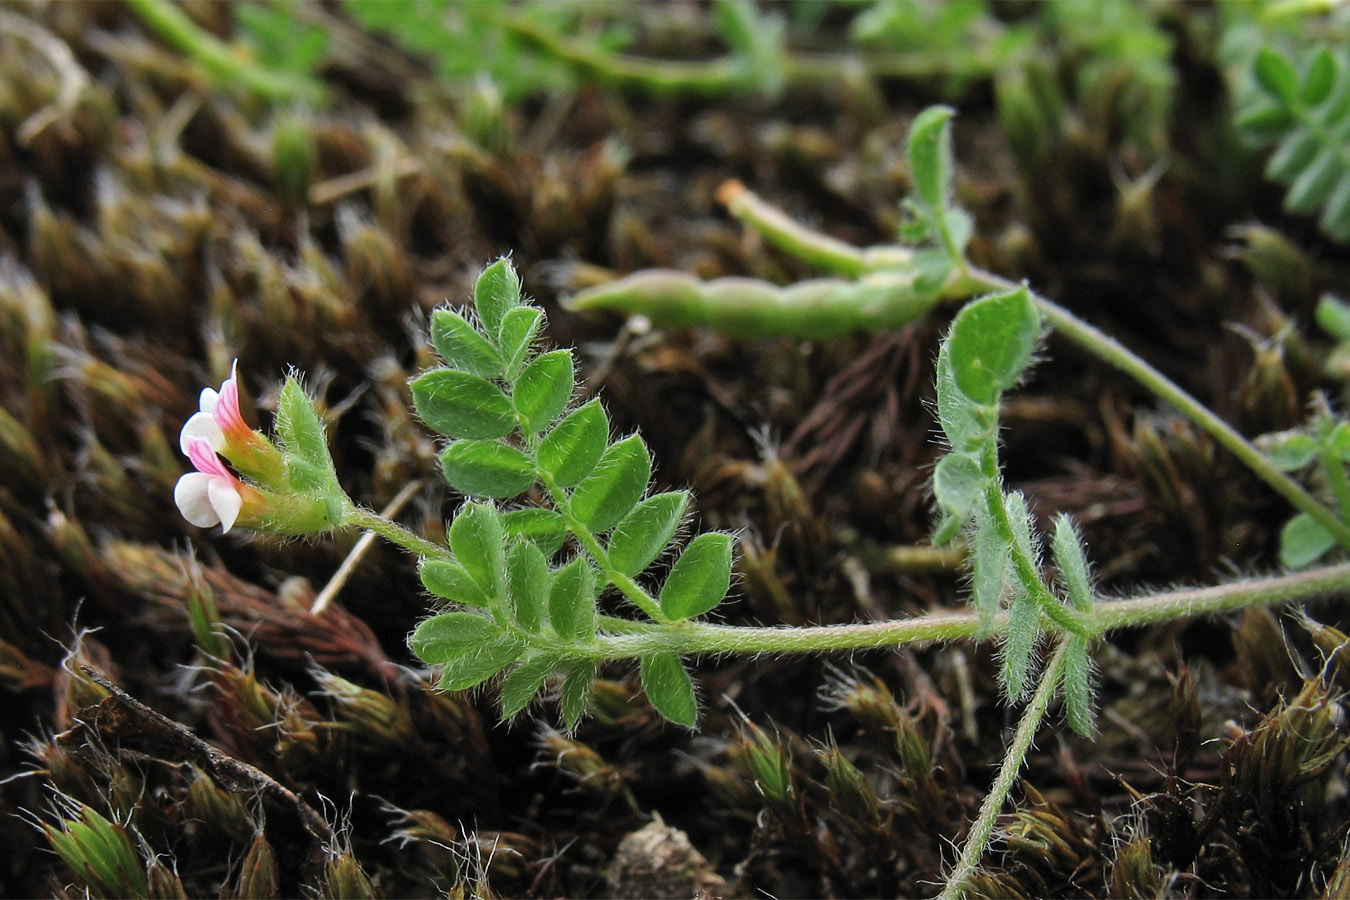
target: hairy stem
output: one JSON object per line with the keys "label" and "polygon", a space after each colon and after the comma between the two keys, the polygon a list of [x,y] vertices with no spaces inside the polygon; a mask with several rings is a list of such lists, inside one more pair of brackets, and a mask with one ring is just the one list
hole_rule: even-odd
{"label": "hairy stem", "polygon": [[[584,550],[592,557],[610,583],[614,585],[624,596],[656,622],[664,624],[670,621],[661,608],[658,601],[649,594],[632,578],[617,570],[610,561],[607,552],[596,536],[572,514],[568,496],[550,475],[541,471],[539,477],[554,506],[563,517],[568,527]],[[532,441],[534,436],[528,435],[527,442]]]}
{"label": "hairy stem", "polygon": [[428,540],[418,535],[396,522],[365,508],[352,504],[347,508],[340,525],[360,528],[374,533],[420,557],[429,557],[453,560],[453,555],[447,547]]}
{"label": "hairy stem", "polygon": [[129,6],[151,30],[201,65],[214,79],[222,83],[236,83],[259,96],[274,101],[294,101],[323,102],[323,90],[317,83],[265,68],[255,64],[200,27],[176,5],[168,0],[128,0]]}
{"label": "hairy stem", "polygon": [[989,480],[986,489],[986,503],[990,513],[992,527],[997,528],[1000,536],[1008,547],[1014,575],[1045,616],[1062,628],[1076,635],[1086,636],[1085,624],[1080,615],[1062,604],[1047,587],[1041,577],[1037,561],[1029,558],[1016,537],[998,475],[997,443],[991,439],[984,452],[981,466]]}
{"label": "hairy stem", "polygon": [[1015,782],[1040,725],[1058,688],[1065,662],[1068,639],[1064,639],[1042,673],[1040,683],[1025,710],[992,786],[986,795],[967,835],[963,850],[940,895],[938,900],[957,900],[964,895],[967,884],[977,871],[980,860],[992,837],[1003,805]]}
{"label": "hairy stem", "polygon": [[[847,652],[917,643],[944,642],[1001,635],[1007,631],[1007,613],[998,613],[990,623],[982,623],[977,612],[934,613],[914,618],[879,622],[811,627],[773,627],[723,626],[691,621],[648,627],[632,634],[599,634],[585,655],[596,660],[631,659],[659,651],[690,655]],[[1278,605],[1305,601],[1328,594],[1350,592],[1350,562],[1285,575],[1246,579],[1228,584],[1145,595],[1128,599],[1099,602],[1080,624],[1087,636],[1098,636],[1108,631],[1186,617],[1220,613],[1251,607]]]}
{"label": "hairy stem", "polygon": [[[1129,375],[1160,399],[1170,404],[1209,434],[1296,508],[1308,514],[1334,536],[1341,546],[1350,548],[1350,528],[1271,461],[1230,425],[1156,369],[1115,340],[1048,299],[1031,291],[1032,298],[1047,321],[1055,330],[1104,361]],[[996,275],[971,269],[972,282],[984,290],[1013,290],[1017,285]]]}

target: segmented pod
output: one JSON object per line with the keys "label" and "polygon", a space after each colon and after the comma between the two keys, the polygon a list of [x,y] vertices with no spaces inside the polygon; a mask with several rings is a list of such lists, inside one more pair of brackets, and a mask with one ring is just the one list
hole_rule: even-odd
{"label": "segmented pod", "polygon": [[857,330],[878,331],[896,329],[922,316],[940,300],[942,291],[934,286],[920,285],[917,271],[871,273],[856,280],[813,279],[782,287],[747,277],[725,277],[705,282],[679,271],[657,269],[640,271],[626,277],[579,292],[564,302],[572,310],[603,309],[645,315],[660,327],[708,326],[743,338],[782,335],[824,340]]}

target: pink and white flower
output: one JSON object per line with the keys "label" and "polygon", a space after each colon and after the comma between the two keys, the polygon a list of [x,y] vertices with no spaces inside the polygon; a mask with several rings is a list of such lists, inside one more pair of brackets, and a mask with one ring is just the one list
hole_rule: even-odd
{"label": "pink and white flower", "polygon": [[191,416],[184,425],[180,433],[180,446],[184,454],[190,456],[189,445],[192,440],[205,440],[214,452],[223,452],[232,447],[243,448],[255,442],[254,434],[243,418],[240,407],[236,359],[232,365],[231,375],[222,384],[219,391],[209,387],[203,389],[199,398],[199,411]]}
{"label": "pink and white flower", "polygon": [[199,527],[210,527],[220,523],[226,533],[233,527],[247,499],[253,500],[258,492],[242,482],[225,466],[207,439],[190,436],[184,440],[185,451],[197,470],[180,476],[174,491],[174,499],[184,517],[191,523]]}

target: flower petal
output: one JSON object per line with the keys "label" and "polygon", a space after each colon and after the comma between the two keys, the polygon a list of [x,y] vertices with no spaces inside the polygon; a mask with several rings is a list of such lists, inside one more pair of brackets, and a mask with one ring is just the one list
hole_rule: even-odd
{"label": "flower petal", "polygon": [[220,523],[221,519],[209,497],[209,487],[213,477],[199,472],[192,472],[181,476],[175,487],[174,496],[175,502],[184,518],[192,524],[199,527],[209,527]]}
{"label": "flower petal", "polygon": [[187,455],[198,471],[212,476],[224,478],[228,481],[233,482],[235,478],[206,440],[197,438],[190,438],[187,442]]}
{"label": "flower petal", "polygon": [[207,487],[209,501],[220,521],[224,533],[228,532],[235,523],[243,503],[242,497],[235,487],[233,480],[222,477],[211,477]]}
{"label": "flower petal", "polygon": [[188,448],[190,442],[194,440],[204,440],[210,445],[213,451],[220,451],[225,447],[226,443],[225,437],[220,427],[216,422],[212,413],[206,412],[199,412],[193,414],[184,425],[180,433],[180,448],[185,455],[189,455]]}
{"label": "flower petal", "polygon": [[223,382],[213,412],[213,418],[224,435],[233,435],[236,440],[246,437],[251,431],[244,420],[240,409],[239,392],[237,377],[237,358],[232,365],[231,376]]}

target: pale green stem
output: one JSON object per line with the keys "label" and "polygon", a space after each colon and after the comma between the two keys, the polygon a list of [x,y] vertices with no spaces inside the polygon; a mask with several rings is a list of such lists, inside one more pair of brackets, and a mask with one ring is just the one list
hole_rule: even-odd
{"label": "pale green stem", "polygon": [[824,271],[850,278],[857,278],[871,271],[902,269],[912,264],[913,251],[906,247],[886,245],[862,249],[805,226],[748,189],[738,181],[725,182],[718,190],[717,197],[731,215],[752,228],[772,245]]}
{"label": "pale green stem", "polygon": [[[1350,527],[1279,468],[1232,427],[1156,369],[1121,344],[1043,296],[1030,292],[1042,315],[1053,328],[1094,355],[1122,371],[1198,425],[1300,511],[1305,512],[1336,538],[1343,547],[1350,548]],[[722,199],[734,216],[780,248],[829,271],[850,275],[905,265],[891,254],[904,248],[877,247],[870,251],[852,247],[791,220],[779,210],[738,185],[725,190]],[[997,275],[963,264],[944,287],[943,296],[954,299],[982,291],[1014,290],[1018,285]]]}
{"label": "pale green stem", "polygon": [[1060,683],[1068,641],[1062,641],[1043,672],[1037,689],[1026,708],[994,781],[967,835],[962,852],[937,900],[957,900],[964,895],[968,883],[978,869],[980,861],[993,835],[1002,808],[1014,785],[1037,732]]}
{"label": "pale green stem", "polygon": [[[892,621],[810,627],[759,627],[725,626],[689,621],[650,627],[633,634],[600,634],[584,654],[596,660],[631,659],[658,652],[671,652],[686,655],[819,653],[872,649],[909,644],[993,637],[1007,632],[1007,613],[998,613],[987,629],[976,612],[948,612]],[[1113,630],[1187,617],[1221,613],[1247,608],[1300,602],[1333,593],[1350,593],[1350,562],[1291,574],[1243,580],[1234,583],[1097,603],[1080,627],[1091,637]]]}
{"label": "pale green stem", "polygon": [[202,66],[218,82],[239,84],[258,96],[274,101],[301,100],[318,103],[324,100],[322,87],[317,83],[281,72],[272,71],[249,61],[213,35],[198,26],[170,0],[128,0],[128,4],[146,25],[163,39]]}
{"label": "pale green stem", "polygon": [[430,557],[449,560],[453,560],[453,555],[448,548],[423,538],[394,521],[362,507],[351,503],[344,514],[341,525],[361,528],[372,532],[420,557]]}
{"label": "pale green stem", "polygon": [[[606,633],[598,635],[585,654],[597,660],[632,658],[663,651],[691,655],[842,652],[925,642],[943,642],[1000,635],[1007,630],[1007,613],[996,614],[988,629],[975,612],[951,612],[880,622],[810,627],[757,627],[723,626],[691,621],[663,624],[636,622],[603,615],[599,623]],[[1350,592],[1350,562],[1292,573],[1098,603],[1078,626],[1088,636],[1097,636],[1111,630],[1253,607],[1294,603],[1329,594]],[[420,537],[404,527],[369,510],[351,504],[341,524],[367,529],[419,556],[454,559],[448,548]],[[661,615],[657,602],[634,584],[634,588]]]}
{"label": "pale green stem", "polygon": [[1080,614],[1064,606],[1049,590],[1040,576],[1038,564],[1026,554],[1016,538],[998,475],[997,442],[991,439],[984,451],[981,468],[988,480],[986,490],[986,503],[993,525],[1009,549],[1013,572],[1023,588],[1046,616],[1062,628],[1081,636],[1086,636],[1085,623]]}
{"label": "pale green stem", "polygon": [[538,475],[553,504],[581,546],[595,561],[606,577],[624,596],[656,622],[664,624],[670,621],[661,608],[658,601],[649,594],[631,577],[617,570],[610,561],[606,550],[597,537],[571,511],[570,498],[548,473],[540,471]]}
{"label": "pale green stem", "polygon": [[[718,96],[759,88],[760,75],[750,60],[732,54],[705,61],[685,61],[656,59],[614,53],[602,48],[594,41],[564,35],[528,17],[502,14],[492,18],[520,41],[561,61],[600,83],[623,89],[634,89],[649,93]],[[785,53],[780,56],[784,80],[791,84],[816,84],[836,85],[852,71],[885,78],[922,78],[961,72],[980,74],[992,72],[999,59],[991,50],[996,42],[988,41],[961,54],[938,51],[913,50],[842,55],[826,54]]]}
{"label": "pale green stem", "polygon": [[1319,458],[1329,485],[1336,500],[1342,520],[1350,522],[1350,479],[1347,475],[1344,461],[1323,440],[1319,452]]}
{"label": "pale green stem", "polygon": [[[1222,419],[1156,369],[1115,340],[1044,297],[1030,292],[1042,315],[1055,330],[1109,364],[1128,374],[1156,396],[1171,405],[1209,434],[1296,508],[1306,513],[1336,538],[1343,547],[1350,548],[1350,527],[1308,493],[1292,478],[1277,467],[1251,443]],[[973,283],[985,290],[1010,290],[1018,286],[994,274],[972,269],[970,275]]]}

